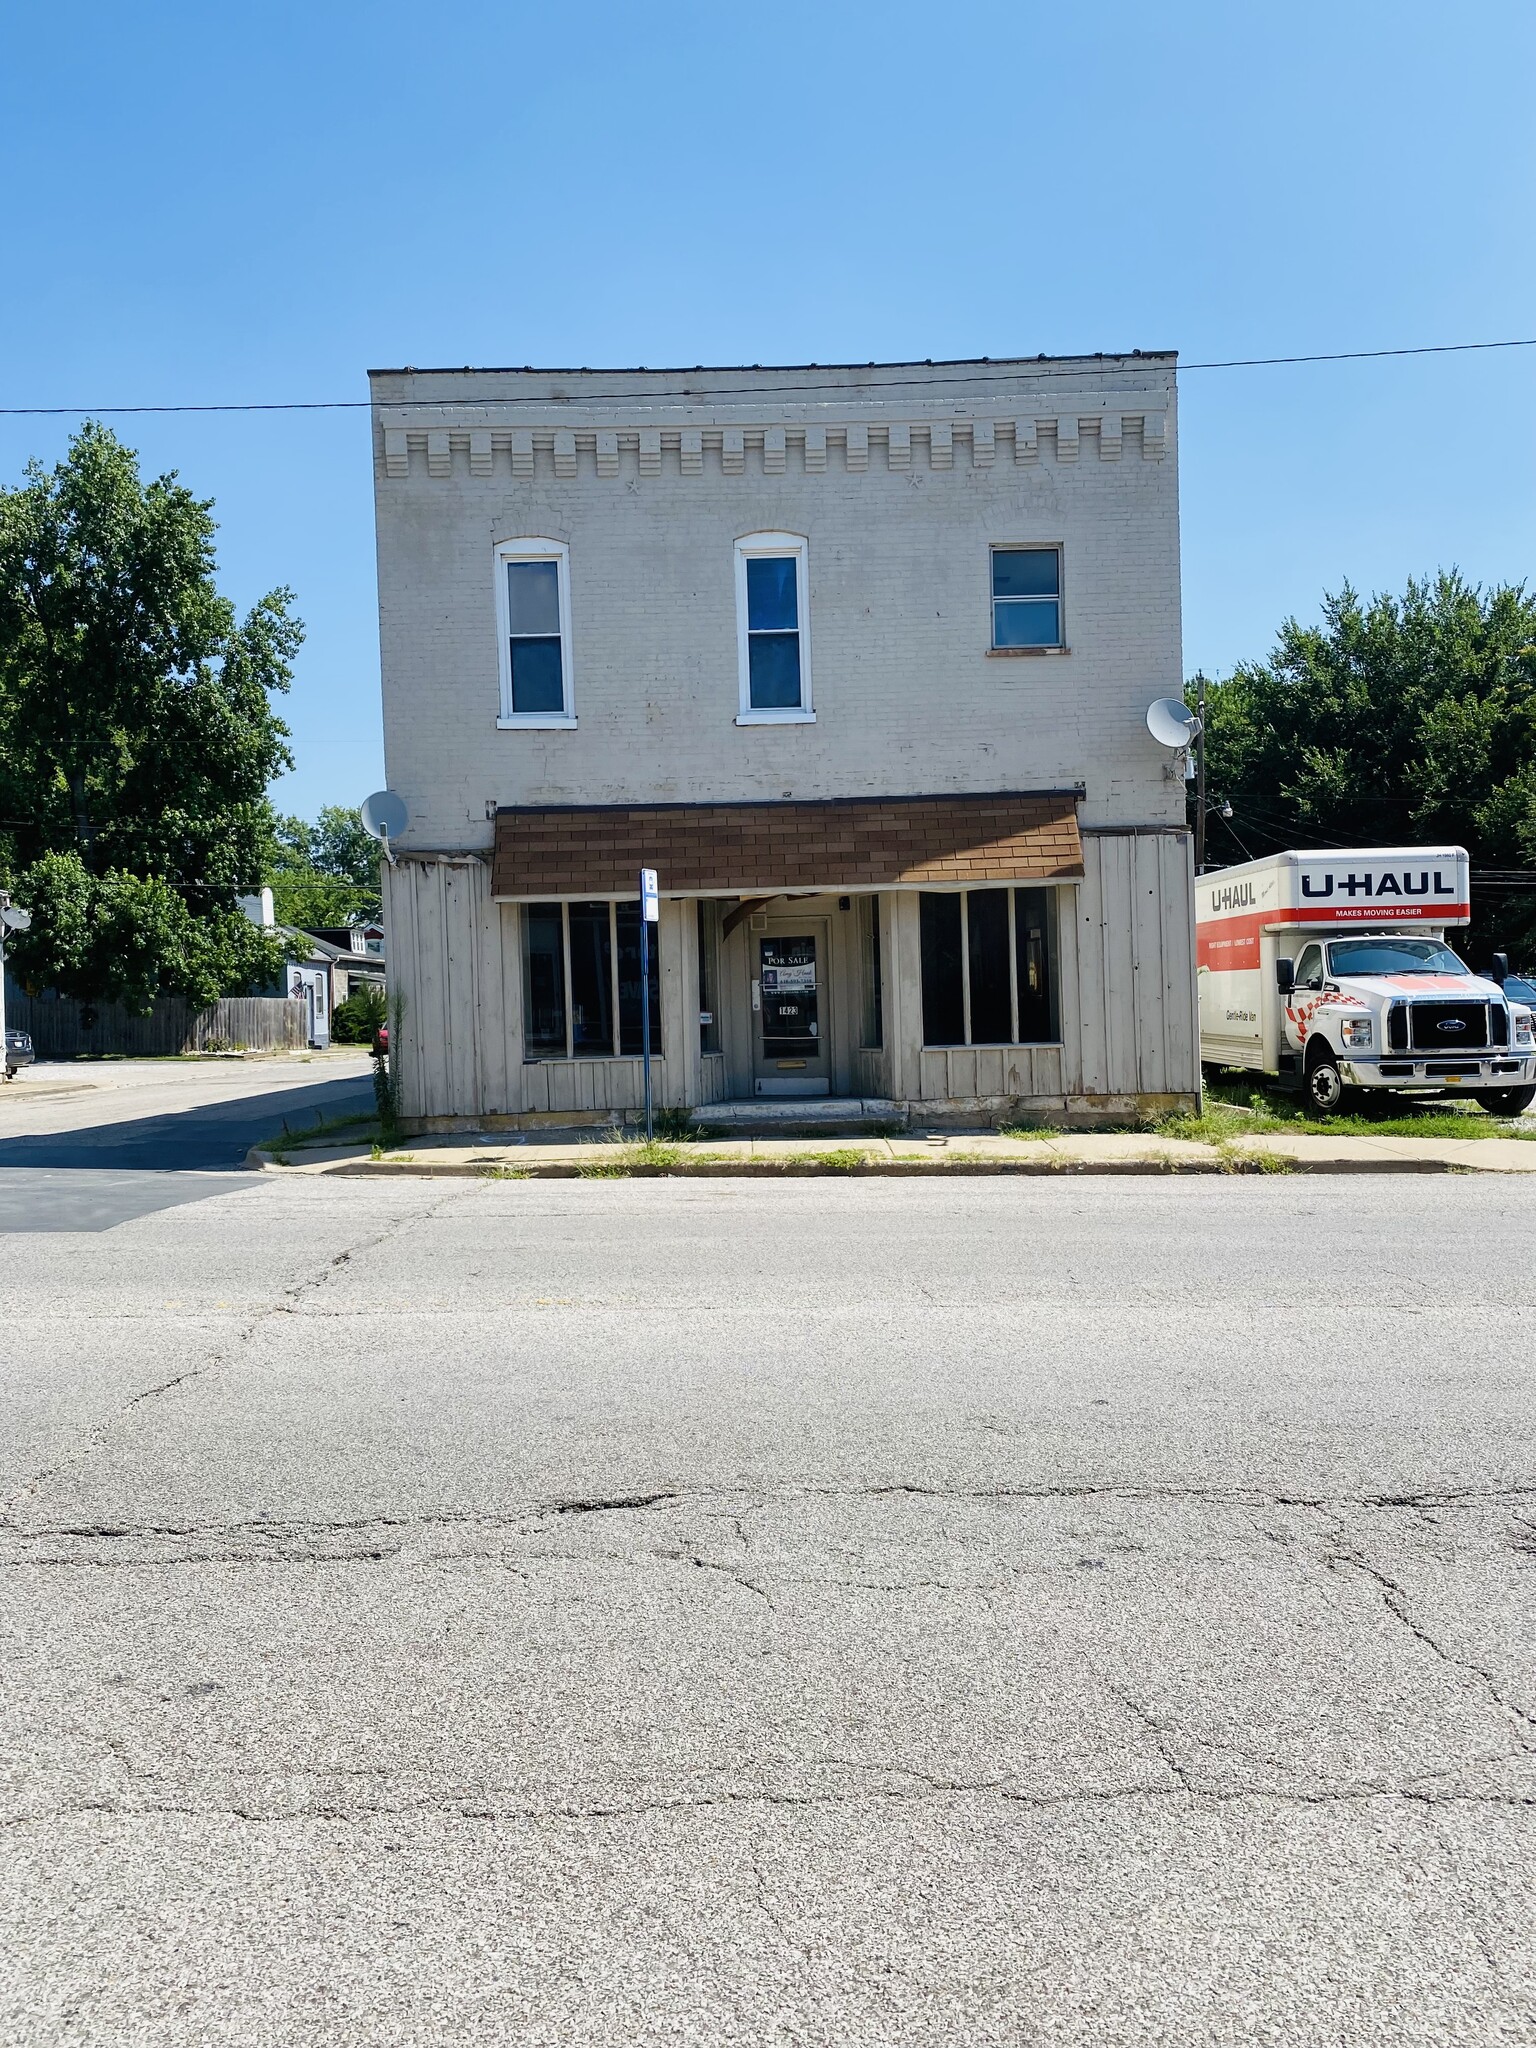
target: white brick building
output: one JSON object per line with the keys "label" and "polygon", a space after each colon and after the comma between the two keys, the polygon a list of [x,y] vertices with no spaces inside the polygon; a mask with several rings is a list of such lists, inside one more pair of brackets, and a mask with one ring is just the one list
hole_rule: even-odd
{"label": "white brick building", "polygon": [[657,866],[664,898],[654,999],[658,1101],[682,1106],[796,1093],[892,1100],[955,1119],[1113,1110],[1195,1093],[1198,1085],[1185,787],[1143,722],[1151,699],[1181,693],[1174,360],[1169,354],[1005,362],[664,372],[392,371],[372,375],[386,760],[411,817],[386,888],[392,977],[404,1000],[399,1072],[409,1120],[605,1117],[639,1102],[635,868]]}

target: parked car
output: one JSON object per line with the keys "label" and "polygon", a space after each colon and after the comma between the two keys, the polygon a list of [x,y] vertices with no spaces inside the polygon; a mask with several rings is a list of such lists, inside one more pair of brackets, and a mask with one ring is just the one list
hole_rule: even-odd
{"label": "parked car", "polygon": [[1511,1002],[1525,1005],[1536,1012],[1536,983],[1525,977],[1508,974],[1503,977],[1502,985],[1507,999]]}
{"label": "parked car", "polygon": [[5,1045],[4,1064],[6,1079],[12,1078],[20,1069],[33,1063],[35,1059],[33,1044],[29,1034],[23,1031],[9,1029],[5,1030]]}

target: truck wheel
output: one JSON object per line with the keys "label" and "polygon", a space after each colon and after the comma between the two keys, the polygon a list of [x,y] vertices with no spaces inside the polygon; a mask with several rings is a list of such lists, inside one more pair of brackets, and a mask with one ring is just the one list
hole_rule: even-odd
{"label": "truck wheel", "polygon": [[1478,1092],[1476,1099],[1484,1109],[1493,1115],[1506,1118],[1519,1117],[1536,1099],[1536,1087],[1529,1086]]}
{"label": "truck wheel", "polygon": [[1314,1058],[1309,1061],[1305,1080],[1306,1093],[1311,1106],[1322,1114],[1331,1113],[1339,1109],[1345,1093],[1341,1072],[1331,1052],[1323,1046]]}

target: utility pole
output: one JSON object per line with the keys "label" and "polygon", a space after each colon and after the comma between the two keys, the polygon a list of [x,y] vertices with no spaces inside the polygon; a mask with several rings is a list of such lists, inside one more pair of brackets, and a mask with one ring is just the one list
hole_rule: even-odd
{"label": "utility pole", "polygon": [[1197,876],[1205,870],[1206,810],[1206,746],[1205,741],[1206,679],[1202,670],[1197,677],[1197,712],[1199,727],[1196,742],[1196,817],[1194,829],[1194,857]]}

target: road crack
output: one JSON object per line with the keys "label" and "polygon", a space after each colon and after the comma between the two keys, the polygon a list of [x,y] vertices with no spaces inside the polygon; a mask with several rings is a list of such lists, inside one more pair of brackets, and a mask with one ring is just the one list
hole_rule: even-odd
{"label": "road crack", "polygon": [[317,1270],[283,1290],[281,1297],[246,1319],[232,1341],[223,1340],[203,1358],[122,1401],[109,1415],[87,1426],[52,1464],[31,1476],[0,1505],[0,1523],[8,1523],[23,1506],[51,1482],[99,1452],[134,1410],[208,1376],[231,1361],[273,1317],[297,1313],[305,1300],[321,1288],[356,1256],[375,1250],[410,1225],[430,1223],[449,1203],[465,1199],[473,1190],[466,1188],[453,1190],[424,1210],[400,1212],[375,1234],[334,1254]]}

